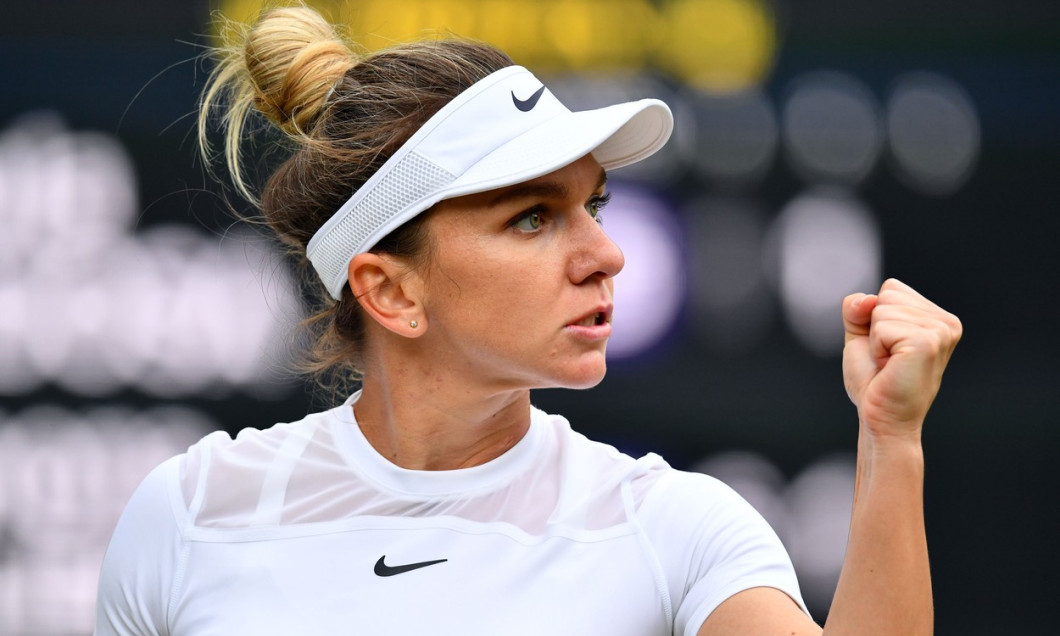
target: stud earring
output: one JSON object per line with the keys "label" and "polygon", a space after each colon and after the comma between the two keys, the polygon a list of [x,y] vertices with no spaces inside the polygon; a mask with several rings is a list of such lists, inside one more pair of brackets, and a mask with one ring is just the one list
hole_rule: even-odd
{"label": "stud earring", "polygon": [[414,329],[418,327],[418,322],[415,320],[410,320],[409,324],[410,328]]}

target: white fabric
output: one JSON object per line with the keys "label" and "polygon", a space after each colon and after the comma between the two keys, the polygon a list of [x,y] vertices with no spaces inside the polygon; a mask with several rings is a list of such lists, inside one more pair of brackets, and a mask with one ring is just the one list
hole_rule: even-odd
{"label": "white fabric", "polygon": [[607,170],[625,166],[650,156],[666,142],[673,128],[672,114],[663,101],[648,99],[573,114],[525,68],[511,65],[475,83],[436,113],[393,154],[311,238],[306,254],[333,297],[338,299],[347,279],[347,265],[354,255],[365,252],[396,228],[443,199],[484,191],[523,182],[552,172],[590,153]]}
{"label": "white fabric", "polygon": [[[262,431],[246,429],[233,440],[218,432],[155,469],[135,492],[116,529],[101,572],[96,634],[220,635],[361,634],[694,634],[712,610],[732,594],[757,585],[779,588],[802,604],[792,566],[778,539],[761,517],[733,491],[708,476],[675,471],[655,454],[636,460],[573,432],[563,418],[534,410],[529,434],[506,454],[484,465],[458,471],[424,472],[400,469],[379,456],[360,433],[350,404]],[[384,554],[387,566],[447,560],[390,577],[377,577],[372,568]]]}

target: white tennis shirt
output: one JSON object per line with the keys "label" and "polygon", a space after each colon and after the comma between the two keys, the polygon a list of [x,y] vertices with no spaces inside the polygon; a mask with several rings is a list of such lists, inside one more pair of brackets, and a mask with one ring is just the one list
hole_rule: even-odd
{"label": "white tennis shirt", "polygon": [[760,586],[777,587],[803,605],[789,558],[773,530],[741,497],[711,477],[674,470],[653,453],[636,460],[572,431],[566,419],[533,409],[529,433],[507,453],[484,465],[453,471],[409,471],[391,464],[370,446],[353,418],[353,397],[340,407],[264,430],[246,429],[234,439],[216,432],[154,470],[136,491],[117,525],[100,574],[96,634],[248,635],[541,634],[694,634],[715,606],[739,590]]}

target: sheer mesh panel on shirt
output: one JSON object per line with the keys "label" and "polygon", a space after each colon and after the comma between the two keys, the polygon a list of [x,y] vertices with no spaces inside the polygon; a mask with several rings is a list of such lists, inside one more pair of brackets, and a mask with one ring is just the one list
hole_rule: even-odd
{"label": "sheer mesh panel on shirt", "polygon": [[[605,457],[607,446],[592,444],[589,451],[548,432],[536,458],[510,480],[492,488],[453,495],[425,497],[401,496],[376,486],[353,469],[339,451],[333,433],[323,420],[276,426],[263,431],[243,431],[234,441],[211,436],[190,450],[185,462],[189,468],[205,461],[208,465],[202,506],[192,523],[199,527],[225,528],[322,523],[366,516],[407,517],[455,517],[474,522],[498,522],[510,524],[529,534],[539,534],[552,527],[591,531],[619,525],[627,520],[620,492],[622,482],[639,473],[632,483],[637,506],[660,472],[615,452]],[[288,470],[276,518],[261,514],[261,498],[268,482]],[[185,469],[182,487],[188,505],[200,487],[200,472]],[[290,455],[293,434],[303,434],[305,444],[297,456]]]}

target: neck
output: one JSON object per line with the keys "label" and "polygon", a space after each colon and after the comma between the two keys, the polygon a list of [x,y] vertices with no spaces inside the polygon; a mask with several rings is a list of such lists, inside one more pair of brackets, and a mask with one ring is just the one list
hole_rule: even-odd
{"label": "neck", "polygon": [[499,392],[471,389],[465,384],[446,381],[444,373],[428,373],[384,365],[366,370],[361,396],[354,407],[357,421],[365,437],[377,452],[399,467],[414,470],[452,470],[480,465],[498,457],[518,443],[528,431],[530,422],[530,402],[528,389]]}

